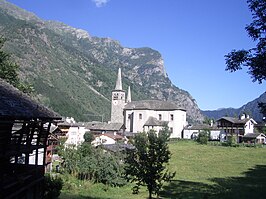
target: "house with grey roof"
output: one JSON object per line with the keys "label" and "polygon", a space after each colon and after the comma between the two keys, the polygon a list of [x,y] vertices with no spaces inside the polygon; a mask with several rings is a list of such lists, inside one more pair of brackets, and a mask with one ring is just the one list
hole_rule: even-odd
{"label": "house with grey roof", "polygon": [[256,121],[249,117],[248,115],[244,114],[239,117],[240,118],[228,117],[223,117],[217,120],[217,125],[219,129],[223,129],[222,130],[220,137],[220,140],[223,141],[227,141],[230,135],[235,137],[237,142],[239,143],[243,142],[243,137],[247,134],[253,134],[254,132],[254,126],[257,124]]}
{"label": "house with grey roof", "polygon": [[204,131],[208,131],[210,135],[210,140],[216,141],[221,139],[220,138],[221,129],[219,129],[216,125],[210,124],[212,125],[206,124],[195,124],[193,125],[189,125],[185,127],[182,134],[182,138],[185,139],[196,139],[198,137],[199,133]]}
{"label": "house with grey roof", "polygon": [[62,119],[59,115],[36,102],[29,97],[0,78],[0,198],[43,198],[43,185],[45,166],[45,157],[47,140],[51,125],[56,120]]}
{"label": "house with grey roof", "polygon": [[243,142],[248,143],[261,144],[265,144],[266,142],[266,138],[265,134],[261,133],[248,133],[244,135],[243,138]]}

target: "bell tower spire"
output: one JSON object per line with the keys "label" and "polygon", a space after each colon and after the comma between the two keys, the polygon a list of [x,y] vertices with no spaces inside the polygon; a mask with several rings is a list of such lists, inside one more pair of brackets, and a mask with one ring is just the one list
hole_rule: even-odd
{"label": "bell tower spire", "polygon": [[119,67],[115,88],[112,92],[112,99],[111,116],[111,123],[124,123],[124,114],[123,116],[124,109],[126,102],[125,92],[122,88],[121,67],[120,69]]}
{"label": "bell tower spire", "polygon": [[115,90],[122,90],[122,84],[121,71],[121,67],[120,69],[119,67],[118,72],[116,83]]}

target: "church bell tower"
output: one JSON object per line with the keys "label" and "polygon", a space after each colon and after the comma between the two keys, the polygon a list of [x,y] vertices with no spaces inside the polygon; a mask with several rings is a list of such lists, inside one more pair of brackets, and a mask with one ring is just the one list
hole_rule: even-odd
{"label": "church bell tower", "polygon": [[122,87],[121,68],[118,69],[118,74],[115,88],[112,92],[112,96],[111,115],[111,123],[124,123],[124,117],[123,112],[125,105],[126,101],[125,92],[122,88]]}

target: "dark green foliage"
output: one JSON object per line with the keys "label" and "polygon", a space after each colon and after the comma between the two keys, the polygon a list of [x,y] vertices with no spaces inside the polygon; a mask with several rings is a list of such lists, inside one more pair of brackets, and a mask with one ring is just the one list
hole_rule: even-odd
{"label": "dark green foliage", "polygon": [[84,138],[85,142],[90,143],[94,140],[94,137],[92,133],[88,132],[87,131],[84,135]]}
{"label": "dark green foliage", "polygon": [[227,64],[226,70],[233,72],[237,70],[241,70],[243,65],[244,66],[248,67],[249,73],[252,77],[254,82],[257,81],[261,84],[266,78],[266,25],[265,27],[266,21],[266,0],[249,0],[247,1],[249,8],[252,13],[253,18],[253,22],[245,27],[248,34],[253,40],[253,41],[257,42],[256,47],[248,50],[234,50],[225,56],[226,60],[226,66]]}
{"label": "dark green foliage", "polygon": [[12,85],[20,90],[25,93],[29,93],[33,91],[33,87],[31,85],[24,83],[19,79],[18,72],[19,67],[16,63],[12,61],[11,56],[11,55],[3,51],[2,49],[6,40],[2,37],[0,37],[0,78],[4,79],[5,80]]}
{"label": "dark green foliage", "polygon": [[237,139],[236,135],[232,134],[230,135],[228,135],[227,138],[227,142],[228,146],[233,146],[237,145]]}
{"label": "dark green foliage", "polygon": [[151,130],[147,133],[143,132],[136,135],[134,139],[134,146],[137,148],[128,151],[127,156],[125,160],[126,166],[125,165],[126,178],[131,182],[135,182],[136,184],[133,189],[133,193],[138,193],[140,186],[147,186],[149,193],[149,198],[152,198],[152,194],[158,195],[162,187],[164,181],[170,181],[175,175],[175,173],[170,173],[169,171],[165,171],[167,162],[168,163],[171,155],[170,153],[167,142],[169,139],[170,131],[165,127],[164,129],[157,134],[157,133]]}
{"label": "dark green foliage", "polygon": [[123,186],[126,182],[123,177],[123,165],[121,162],[122,157],[118,154],[114,154],[106,152],[100,148],[95,148],[88,142],[84,142],[83,144],[76,148],[75,147],[71,148],[71,147],[66,148],[61,151],[61,155],[63,156],[64,162],[63,167],[64,171],[81,180],[90,180],[96,183],[102,183],[108,186]]}
{"label": "dark green foliage", "polygon": [[61,192],[62,187],[63,185],[63,181],[60,177],[56,176],[54,176],[47,174],[44,179],[44,199],[54,199],[58,198]]}
{"label": "dark green foliage", "polygon": [[203,144],[207,144],[210,136],[210,130],[209,129],[205,129],[205,130],[199,132],[198,136],[196,140],[198,143]]}

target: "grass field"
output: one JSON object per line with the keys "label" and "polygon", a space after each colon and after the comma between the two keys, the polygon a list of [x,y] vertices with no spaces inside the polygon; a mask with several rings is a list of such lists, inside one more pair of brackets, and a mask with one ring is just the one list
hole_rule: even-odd
{"label": "grass field", "polygon": [[[266,198],[266,148],[232,147],[228,147],[205,145],[200,145],[191,141],[178,141],[180,142],[170,143],[169,145],[172,155],[169,167],[169,171],[176,171],[176,175],[173,181],[165,185],[160,195],[160,198],[187,198],[191,199],[205,198],[242,198],[246,199],[255,198]],[[148,194],[144,186],[138,195],[133,195],[131,190],[132,185],[116,188],[109,187],[108,190],[104,185],[98,184],[93,184],[89,182],[81,182],[70,177],[66,181],[60,199],[136,199],[147,198]]]}

